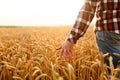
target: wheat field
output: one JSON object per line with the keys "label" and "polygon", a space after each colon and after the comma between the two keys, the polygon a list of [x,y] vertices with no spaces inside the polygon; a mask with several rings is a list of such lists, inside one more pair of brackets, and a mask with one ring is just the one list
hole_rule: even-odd
{"label": "wheat field", "polygon": [[[111,61],[111,66],[108,68],[110,68],[112,72],[110,76],[106,76],[106,72],[107,66],[104,64],[103,57],[107,55],[102,55],[98,52],[94,36],[93,28],[91,25],[89,28],[84,36],[85,37],[80,38],[76,45],[75,44],[74,51],[75,55],[74,59],[70,60],[69,62],[65,62],[60,58],[58,56],[58,51],[55,49],[63,42],[71,28],[70,26],[66,26],[64,27],[50,27],[30,28],[0,28],[0,80],[118,80],[113,76],[115,76],[118,69],[114,69],[114,68]],[[112,60],[111,57],[110,60]],[[109,77],[109,79],[106,78]]]}

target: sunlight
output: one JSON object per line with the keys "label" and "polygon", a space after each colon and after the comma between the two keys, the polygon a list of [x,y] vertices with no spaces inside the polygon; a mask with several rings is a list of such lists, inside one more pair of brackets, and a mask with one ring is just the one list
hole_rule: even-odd
{"label": "sunlight", "polygon": [[27,26],[25,25],[30,26],[28,25],[32,26],[47,25],[60,25],[73,24],[81,7],[84,2],[83,0],[0,0],[0,25],[20,25]]}

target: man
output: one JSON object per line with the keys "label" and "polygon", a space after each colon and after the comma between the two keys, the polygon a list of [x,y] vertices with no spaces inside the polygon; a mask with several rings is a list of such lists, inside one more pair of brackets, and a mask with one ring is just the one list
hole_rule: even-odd
{"label": "man", "polygon": [[[84,4],[79,13],[75,23],[67,38],[63,43],[58,50],[60,51],[60,56],[64,58],[64,60],[68,60],[74,56],[73,49],[74,44],[75,44],[80,37],[83,36],[92,20],[96,12],[96,17],[97,19],[95,27],[96,40],[98,47],[99,51],[104,53],[109,53],[109,56],[112,56],[113,60],[114,67],[116,68],[120,61],[120,56],[119,56],[114,55],[114,53],[118,53],[118,55],[120,55],[119,52],[120,54],[120,0],[86,0]],[[109,65],[109,61],[105,58],[105,62],[108,66]]]}

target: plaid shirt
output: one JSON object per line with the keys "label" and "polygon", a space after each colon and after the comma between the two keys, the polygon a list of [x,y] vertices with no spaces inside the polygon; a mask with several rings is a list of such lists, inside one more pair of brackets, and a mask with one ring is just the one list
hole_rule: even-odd
{"label": "plaid shirt", "polygon": [[74,25],[73,26],[73,27],[68,36],[67,40],[70,41],[74,41],[72,42],[76,43],[78,39],[82,36],[83,36],[92,20],[96,12],[97,21],[96,22],[95,31],[107,31],[114,32],[118,34],[120,34],[120,0],[86,0],[84,4],[79,13]]}

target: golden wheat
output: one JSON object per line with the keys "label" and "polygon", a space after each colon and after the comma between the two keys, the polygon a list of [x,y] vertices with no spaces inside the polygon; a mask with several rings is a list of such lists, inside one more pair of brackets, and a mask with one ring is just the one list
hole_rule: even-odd
{"label": "golden wheat", "polygon": [[110,67],[107,67],[104,63],[103,58],[108,55],[103,55],[97,51],[99,50],[97,50],[93,32],[92,27],[90,27],[84,37],[80,38],[80,39],[74,48],[75,57],[69,62],[65,62],[59,57],[58,56],[58,51],[56,51],[56,49],[63,41],[66,37],[70,29],[70,27],[49,27],[41,28],[43,27],[39,28],[0,28],[0,76],[0,80],[107,80],[106,73],[107,68],[110,68],[112,72],[110,77],[109,80],[115,80],[116,73],[120,70],[118,68],[114,69],[112,62],[112,58],[110,58]]}

